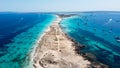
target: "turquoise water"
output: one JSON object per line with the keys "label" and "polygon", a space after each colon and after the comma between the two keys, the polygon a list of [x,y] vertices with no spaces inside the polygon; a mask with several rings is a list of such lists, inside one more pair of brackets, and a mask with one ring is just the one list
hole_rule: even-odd
{"label": "turquoise water", "polygon": [[[1,27],[0,28],[1,32],[0,33],[1,37],[0,46],[0,68],[22,68],[28,65],[29,65],[30,55],[30,54],[32,51],[35,44],[38,39],[43,33],[48,26],[55,20],[55,15],[49,14],[32,13],[1,13],[0,20]],[[5,39],[7,41],[2,41]],[[2,19],[3,18],[5,19]]]}
{"label": "turquoise water", "polygon": [[120,42],[117,40],[120,40],[120,13],[116,12],[88,12],[84,13],[79,13],[75,16],[69,17],[70,18],[66,18],[60,23],[62,24],[60,24],[64,31],[65,32],[72,38],[80,43],[85,46],[87,47],[83,48],[81,52],[86,53],[91,53],[95,55],[98,61],[102,62],[102,63],[106,64],[111,68],[120,68]]}

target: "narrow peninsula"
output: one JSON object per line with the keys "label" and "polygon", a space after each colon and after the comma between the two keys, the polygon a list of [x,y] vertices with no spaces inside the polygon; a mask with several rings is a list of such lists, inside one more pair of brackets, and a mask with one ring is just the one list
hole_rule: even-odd
{"label": "narrow peninsula", "polygon": [[[77,48],[74,46],[75,44],[76,43],[69,38],[67,36],[62,30],[59,24],[62,19],[62,17],[58,15],[56,15],[57,17],[56,19],[48,29],[42,37],[40,41],[39,40],[38,45],[35,49],[33,56],[33,64],[34,68],[91,68],[91,62],[87,60],[87,59],[82,56],[78,54],[77,53],[75,49]],[[99,66],[95,68],[100,68]]]}

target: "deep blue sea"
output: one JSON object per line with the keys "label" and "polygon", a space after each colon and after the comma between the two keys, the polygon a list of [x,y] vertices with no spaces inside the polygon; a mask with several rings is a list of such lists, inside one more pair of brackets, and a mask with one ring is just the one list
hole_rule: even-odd
{"label": "deep blue sea", "polygon": [[32,51],[33,48],[36,42],[43,33],[45,30],[55,19],[56,18],[55,15],[50,14],[36,13],[13,13],[1,12],[0,15],[0,68],[22,68],[30,64],[29,63],[30,56],[29,56]]}
{"label": "deep blue sea", "polygon": [[103,63],[108,65],[109,67],[110,68],[120,68],[120,12],[84,12],[82,13],[77,13],[77,15],[71,17],[65,18],[64,19],[60,24],[64,31],[65,32],[72,38],[81,44],[85,46],[86,47],[82,49],[81,52],[86,53],[91,53],[96,56],[97,60]]}
{"label": "deep blue sea", "polygon": [[[63,29],[64,33],[65,32],[72,38],[81,44],[85,46],[86,47],[81,50],[82,53],[91,53],[96,56],[96,59],[101,62],[108,65],[111,68],[120,68],[120,13],[118,12],[85,12],[81,13],[77,13],[77,15],[63,19],[60,24]],[[38,38],[43,34],[45,30],[55,19],[56,18],[54,14],[35,13],[13,13],[1,12],[0,15],[0,68],[27,68],[24,66],[29,66],[30,54]]]}

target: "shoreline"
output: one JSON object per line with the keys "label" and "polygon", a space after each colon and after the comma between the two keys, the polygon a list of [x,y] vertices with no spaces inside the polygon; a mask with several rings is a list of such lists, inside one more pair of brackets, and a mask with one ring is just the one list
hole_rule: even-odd
{"label": "shoreline", "polygon": [[[74,39],[69,36],[69,35],[64,32],[67,38],[73,42],[75,43],[72,45],[75,49],[76,54],[78,54],[78,55],[83,57],[84,59],[89,61],[90,63],[90,67],[97,68],[109,68],[108,65],[102,63],[98,61],[95,55],[91,53],[82,53],[81,50],[82,49],[86,47],[86,46],[83,45],[78,42]],[[62,27],[61,28],[62,30]],[[88,68],[89,68],[89,67],[88,66]]]}
{"label": "shoreline", "polygon": [[50,31],[50,26],[53,24],[50,24],[44,31],[38,38],[35,43],[35,45],[33,45],[32,49],[33,49],[31,53],[30,54],[30,58],[29,65],[28,65],[23,68],[34,68],[33,64],[34,60],[33,62],[34,58],[34,55],[39,44],[39,43],[42,39],[45,34]]}
{"label": "shoreline", "polygon": [[49,31],[50,31],[50,27],[52,24],[52,22],[54,22],[53,20],[49,25],[48,27],[47,25],[47,28],[43,30],[43,33],[42,34],[38,36],[37,40],[36,40],[34,45],[33,45],[31,49],[32,49],[32,51],[30,50],[29,58],[30,58],[28,63],[29,64],[22,67],[24,68],[34,68],[33,65],[33,59],[36,49],[39,44],[39,43],[42,39],[45,34]]}
{"label": "shoreline", "polygon": [[[92,62],[87,59],[86,56],[82,55],[80,55],[79,51],[80,51],[79,49],[84,47],[83,45],[79,46],[77,45],[81,45],[73,39],[71,38],[64,32],[63,31],[60,25],[60,22],[63,18],[58,15],[57,16],[56,14],[57,18],[47,29],[38,40],[36,44],[36,46],[34,46],[33,52],[31,54],[31,59],[32,57],[31,61],[34,68],[68,68],[66,67],[73,68],[86,68],[93,67],[97,68],[102,66],[102,67],[105,65],[101,64],[94,65],[96,64],[96,62]],[[49,41],[53,41],[52,43]],[[49,36],[53,36],[54,37],[51,37]],[[48,38],[50,37],[50,39]],[[105,68],[107,67],[103,67]],[[62,37],[64,38],[61,38]],[[65,41],[62,41],[63,40]],[[69,43],[66,43],[67,42]],[[58,49],[55,49],[56,48]]]}
{"label": "shoreline", "polygon": [[[80,56],[82,56],[84,59],[89,61],[90,63],[90,67],[97,68],[109,68],[109,66],[98,61],[95,55],[91,53],[82,53],[81,50],[82,49],[86,47],[87,46],[83,45],[75,40],[76,39],[71,38],[67,33],[63,31],[62,26],[60,25],[60,21],[59,24],[58,22],[59,26],[64,34],[65,34],[66,37],[73,42],[74,42],[72,46],[76,49],[74,50],[76,53],[77,54]],[[66,15],[62,14],[64,15],[60,14],[56,14],[62,18],[67,18],[72,16],[76,16],[74,14],[72,15]]]}

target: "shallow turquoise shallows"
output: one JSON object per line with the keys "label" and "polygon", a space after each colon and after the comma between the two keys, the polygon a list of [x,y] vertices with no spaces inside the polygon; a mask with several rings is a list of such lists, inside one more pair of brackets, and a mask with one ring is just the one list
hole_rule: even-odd
{"label": "shallow turquoise shallows", "polygon": [[[52,14],[40,14],[40,13],[33,13],[31,14],[31,13],[13,13],[13,14],[9,15],[8,14],[10,14],[10,13],[3,13],[3,16],[8,15],[8,16],[5,17],[6,18],[6,20],[9,19],[10,16],[12,17],[12,15],[14,15],[14,14],[18,14],[19,17],[19,14],[21,14],[22,16],[20,17],[20,19],[18,18],[18,20],[15,23],[13,22],[15,24],[11,25],[13,23],[9,21],[9,24],[7,24],[5,26],[8,25],[10,27],[9,25],[10,25],[12,26],[15,25],[16,23],[19,24],[19,25],[16,25],[16,27],[11,27],[11,28],[14,28],[13,30],[11,30],[12,33],[11,33],[11,36],[7,37],[7,34],[6,34],[6,37],[7,37],[6,39],[8,39],[9,40],[9,42],[5,42],[4,44],[1,44],[1,48],[0,48],[1,50],[0,50],[0,68],[24,68],[25,66],[29,65],[29,60],[30,60],[30,54],[32,51],[35,44],[38,39],[44,32],[47,29],[48,26],[50,26],[50,25],[55,20],[56,17],[55,17],[55,15],[52,15]],[[19,27],[21,23],[24,23],[21,25],[21,27]],[[31,23],[30,19],[33,19]],[[35,14],[35,17],[33,18],[33,16]],[[3,28],[8,28],[8,27],[3,27]],[[13,20],[16,19],[13,17]],[[1,32],[1,36],[3,36]],[[16,34],[13,36],[13,34]],[[21,20],[21,22],[19,20]],[[24,21],[22,21],[23,19]],[[27,25],[26,23],[28,23]],[[23,25],[25,25],[24,27]],[[28,26],[30,27],[28,28]],[[17,28],[18,26],[19,28]],[[14,29],[16,29],[15,31]],[[10,35],[10,33],[8,35]],[[20,22],[20,24],[19,23]],[[1,30],[3,30],[1,29]],[[4,34],[5,35],[5,33]],[[1,13],[2,14],[2,13]],[[15,16],[16,17],[16,16]],[[12,19],[11,19],[12,20]],[[26,25],[25,25],[26,24]],[[30,25],[30,26],[29,26]],[[9,30],[9,29],[8,29]],[[9,31],[8,31],[9,32]]]}
{"label": "shallow turquoise shallows", "polygon": [[83,13],[79,13],[75,16],[69,17],[70,18],[66,18],[60,23],[62,24],[60,24],[62,28],[64,31],[65,32],[72,38],[80,43],[86,47],[84,48],[83,48],[81,52],[86,53],[91,53],[95,55],[98,61],[102,62],[102,63],[106,64],[111,68],[120,68],[120,12],[87,12]]}

